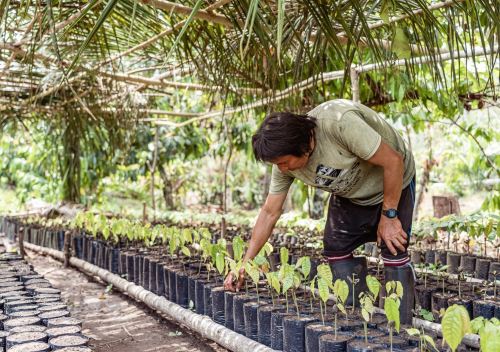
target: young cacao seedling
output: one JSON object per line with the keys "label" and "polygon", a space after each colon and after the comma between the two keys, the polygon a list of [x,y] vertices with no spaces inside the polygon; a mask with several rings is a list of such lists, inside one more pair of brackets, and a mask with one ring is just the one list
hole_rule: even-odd
{"label": "young cacao seedling", "polygon": [[479,334],[480,338],[480,347],[482,352],[496,352],[500,350],[500,322],[497,318],[493,318],[489,320],[482,317],[477,317],[471,321],[471,328],[473,333]]}
{"label": "young cacao seedling", "polygon": [[400,317],[399,310],[401,299],[403,296],[403,287],[400,281],[390,281],[386,283],[386,295],[384,303],[384,310],[388,321],[390,341],[390,348],[392,352],[393,328],[395,328],[397,332],[399,332],[400,326]]}
{"label": "young cacao seedling", "polygon": [[348,316],[347,311],[345,305],[349,292],[349,288],[347,282],[341,279],[337,279],[333,286],[333,291],[335,299],[335,307],[337,308],[334,312],[334,320],[335,338],[337,338],[337,311],[340,311],[345,314],[346,323],[348,320]]}
{"label": "young cacao seedling", "polygon": [[469,315],[465,307],[461,305],[454,304],[446,309],[443,315],[441,323],[443,339],[443,341],[447,343],[453,352],[455,352],[458,346],[461,342],[463,338],[466,334],[471,332],[471,327]]}
{"label": "young cacao seedling", "polygon": [[421,328],[421,330],[414,328],[409,328],[411,329],[406,329],[406,332],[411,336],[418,336],[419,340],[419,348],[420,352],[433,351],[434,351],[438,350],[434,341],[432,337],[426,334],[425,333],[423,328]]}
{"label": "young cacao seedling", "polygon": [[380,289],[380,284],[378,280],[373,276],[369,275],[366,277],[366,281],[369,292],[361,292],[359,299],[361,307],[361,311],[364,322],[363,323],[364,327],[365,339],[365,343],[368,343],[367,332],[367,325],[371,318],[374,311],[374,304],[378,296]]}

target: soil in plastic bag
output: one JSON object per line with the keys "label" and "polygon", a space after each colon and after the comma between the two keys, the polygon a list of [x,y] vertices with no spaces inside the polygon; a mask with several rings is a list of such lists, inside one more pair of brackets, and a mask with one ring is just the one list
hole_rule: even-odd
{"label": "soil in plastic bag", "polygon": [[258,341],[258,312],[258,308],[266,304],[264,303],[260,303],[255,301],[251,301],[243,304],[244,316],[245,332],[245,336],[255,341]]}
{"label": "soil in plastic bag", "polygon": [[271,347],[271,313],[280,311],[282,312],[286,312],[285,306],[281,305],[274,305],[276,306],[269,305],[259,307],[258,312],[258,342],[266,346]]}
{"label": "soil in plastic bag", "polygon": [[[245,335],[245,327],[244,314],[243,305],[248,302],[257,300],[257,297],[252,295],[241,294],[239,295],[233,295],[233,315],[234,331],[240,334]],[[228,310],[225,312],[229,314]]]}
{"label": "soil in plastic bag", "polygon": [[283,350],[283,317],[295,315],[295,313],[287,313],[286,310],[284,312],[280,311],[271,313],[271,348],[275,350]]}
{"label": "soil in plastic bag", "polygon": [[475,271],[476,275],[475,276],[477,279],[486,280],[488,279],[489,275],[490,260],[486,259],[478,258],[476,261]]}
{"label": "soil in plastic bag", "polygon": [[225,324],[225,310],[224,287],[215,287],[211,289],[212,311],[212,319],[217,323],[223,325]]}
{"label": "soil in plastic bag", "polygon": [[495,313],[495,303],[490,301],[482,300],[476,300],[474,301],[473,302],[473,317],[475,318],[481,316],[485,318],[486,319],[490,319],[494,317]]}
{"label": "soil in plastic bag", "polygon": [[176,296],[176,303],[185,308],[189,308],[188,293],[188,277],[185,273],[177,272],[175,276],[176,276],[175,284]]}
{"label": "soil in plastic bag", "polygon": [[324,334],[319,339],[319,352],[343,352],[347,351],[347,344],[352,341],[352,337],[344,335],[337,334],[336,339],[334,334]]}
{"label": "soil in plastic bag", "polygon": [[283,352],[305,352],[305,326],[310,323],[318,321],[315,317],[307,316],[302,316],[298,317],[295,315],[291,316],[288,316],[283,319]]}

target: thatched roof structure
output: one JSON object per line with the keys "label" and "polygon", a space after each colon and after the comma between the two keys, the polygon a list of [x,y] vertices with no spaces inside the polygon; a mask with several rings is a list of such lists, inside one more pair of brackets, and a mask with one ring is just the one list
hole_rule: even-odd
{"label": "thatched roof structure", "polygon": [[[300,93],[307,89],[315,89],[333,80],[339,80],[336,94],[352,90],[353,99],[359,99],[359,82],[365,85],[364,73],[376,69],[392,75],[395,67],[400,66],[410,78],[418,75],[418,67],[424,63],[438,86],[445,76],[458,74],[462,58],[475,61],[480,55],[492,78],[485,89],[494,90],[499,81],[500,3],[496,0],[395,1],[391,0],[310,1],[266,0],[186,0],[174,2],[163,0],[115,0],[67,1],[37,0],[0,0],[0,120],[38,115],[50,118],[54,115],[68,116],[68,112],[96,120],[132,116],[176,126],[222,115],[220,110],[201,113],[155,109],[154,99],[178,91],[202,91],[221,96],[227,113],[275,104],[290,97],[289,105],[307,105]],[[383,103],[387,97],[378,96],[374,90],[370,96],[373,103]]]}

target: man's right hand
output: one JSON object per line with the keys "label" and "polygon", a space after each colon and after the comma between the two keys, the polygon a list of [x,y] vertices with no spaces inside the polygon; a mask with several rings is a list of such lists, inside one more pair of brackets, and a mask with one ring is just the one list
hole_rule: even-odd
{"label": "man's right hand", "polygon": [[239,271],[239,276],[236,282],[234,276],[233,272],[229,272],[224,281],[224,286],[225,290],[234,291],[238,292],[243,285],[245,281],[245,270],[243,266]]}

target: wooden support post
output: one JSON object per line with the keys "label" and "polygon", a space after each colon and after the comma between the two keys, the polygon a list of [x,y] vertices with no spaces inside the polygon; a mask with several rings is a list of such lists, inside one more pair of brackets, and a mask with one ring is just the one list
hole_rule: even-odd
{"label": "wooden support post", "polygon": [[356,68],[357,67],[351,67],[350,69],[351,87],[352,97],[352,101],[359,103],[360,101],[359,79],[359,73]]}
{"label": "wooden support post", "polygon": [[24,227],[21,227],[19,228],[18,239],[19,253],[23,260],[26,254],[26,253],[24,249]]}
{"label": "wooden support post", "polygon": [[65,268],[69,267],[69,264],[71,256],[71,237],[72,239],[71,231],[66,231],[64,235],[64,266]]}

